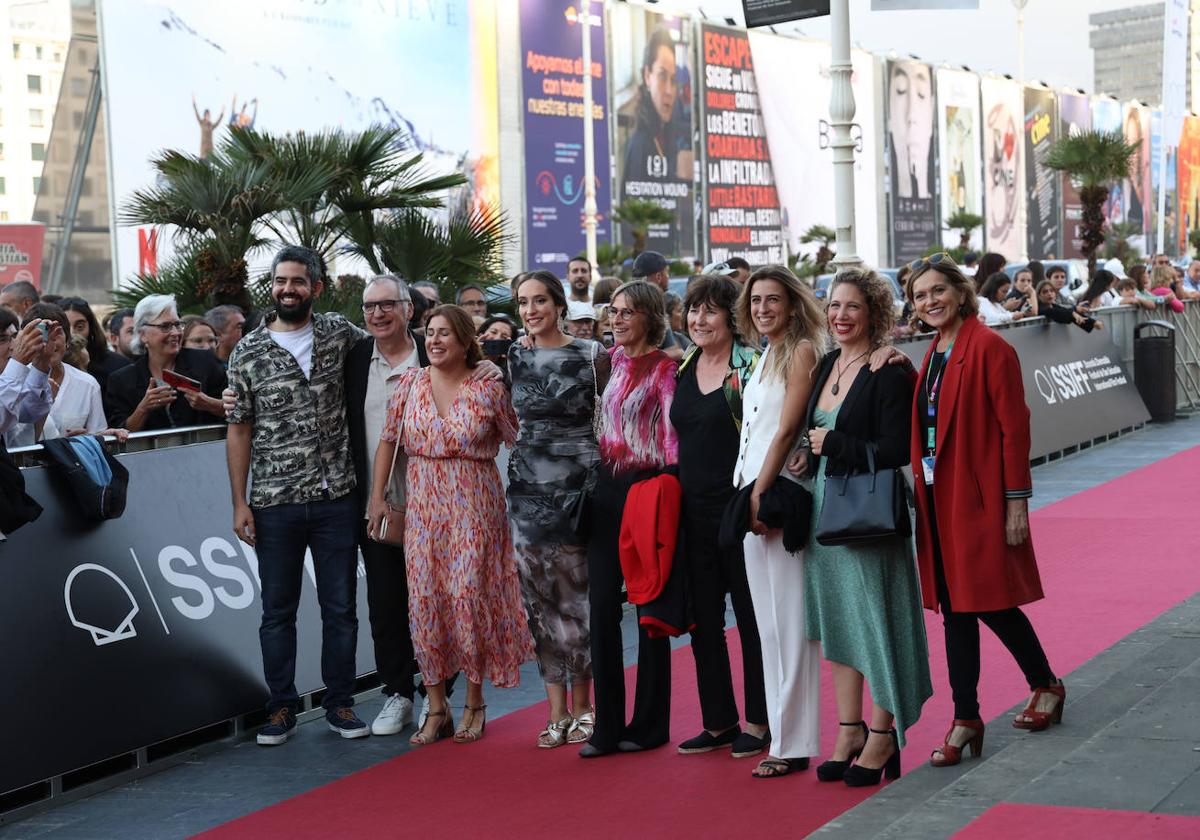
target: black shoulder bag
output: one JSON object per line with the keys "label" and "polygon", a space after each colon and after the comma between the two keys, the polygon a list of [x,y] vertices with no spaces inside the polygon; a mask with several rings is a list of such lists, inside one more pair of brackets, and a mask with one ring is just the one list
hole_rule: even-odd
{"label": "black shoulder bag", "polygon": [[851,545],[892,537],[909,537],[911,533],[903,476],[900,470],[893,468],[875,471],[876,445],[870,442],[867,446],[868,472],[827,477],[823,504],[814,534],[815,541],[826,546]]}

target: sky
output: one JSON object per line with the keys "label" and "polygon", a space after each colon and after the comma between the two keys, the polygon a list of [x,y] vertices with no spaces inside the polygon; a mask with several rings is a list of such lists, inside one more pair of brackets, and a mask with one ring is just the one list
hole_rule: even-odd
{"label": "sky", "polygon": [[[980,73],[991,71],[1018,75],[1017,14],[1011,0],[980,0],[979,10],[872,12],[870,0],[850,0],[851,45],[884,55],[893,50],[900,55],[913,54],[928,62],[965,65]],[[1140,5],[1152,5],[1144,0],[1028,0],[1025,10],[1025,80],[1042,81],[1053,87],[1073,86],[1094,94],[1092,56],[1089,40],[1088,16],[1092,13]],[[740,26],[743,22],[742,0],[663,0],[655,7],[663,11],[702,11],[711,20],[734,19]],[[804,35],[829,41],[830,29],[827,16],[776,26],[779,33],[794,32],[797,27]]]}

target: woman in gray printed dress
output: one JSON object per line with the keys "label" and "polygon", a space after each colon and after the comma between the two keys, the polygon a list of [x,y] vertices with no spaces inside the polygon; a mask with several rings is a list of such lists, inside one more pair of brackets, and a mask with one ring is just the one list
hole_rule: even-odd
{"label": "woman in gray printed dress", "polygon": [[[536,271],[516,277],[512,291],[528,336],[509,350],[508,364],[512,382],[512,401],[520,422],[520,434],[509,461],[508,501],[523,597],[550,706],[548,725],[538,736],[537,747],[549,749],[590,739],[595,721],[590,699],[591,669],[586,541],[576,535],[575,509],[593,480],[599,456],[592,423],[597,394],[603,391],[610,369],[608,354],[598,343],[565,335],[561,326],[568,307],[560,280],[550,271]],[[572,700],[568,707],[568,683]]]}

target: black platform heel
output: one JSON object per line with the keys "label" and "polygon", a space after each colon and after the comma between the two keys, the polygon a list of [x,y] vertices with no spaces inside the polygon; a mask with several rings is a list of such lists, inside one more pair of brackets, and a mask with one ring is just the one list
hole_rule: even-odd
{"label": "black platform heel", "polygon": [[844,760],[828,760],[819,765],[816,769],[816,775],[821,782],[833,782],[842,781],[853,760],[859,756],[864,748],[869,730],[865,721],[851,723],[839,722],[839,726],[861,728],[864,735],[864,741],[863,746],[854,751]]}
{"label": "black platform heel", "polygon": [[893,728],[889,730],[878,730],[871,728],[870,733],[890,735],[893,743],[893,753],[882,768],[867,768],[860,764],[856,764],[845,771],[843,780],[847,786],[853,787],[874,786],[879,784],[882,776],[892,781],[901,775],[900,749],[897,731]]}

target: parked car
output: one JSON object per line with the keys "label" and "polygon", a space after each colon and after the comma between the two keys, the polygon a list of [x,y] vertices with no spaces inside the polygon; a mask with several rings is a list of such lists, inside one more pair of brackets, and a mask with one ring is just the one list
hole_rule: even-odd
{"label": "parked car", "polygon": [[[905,302],[904,291],[897,280],[899,268],[880,268],[874,270],[890,282],[893,291],[894,309],[897,316],[903,311]],[[813,280],[813,287],[815,295],[819,300],[825,300],[835,273],[825,273],[816,276]]]}
{"label": "parked car", "polygon": [[[1071,297],[1077,299],[1086,291],[1088,284],[1088,273],[1086,260],[1069,259],[1067,260],[1045,260],[1041,261],[1047,272],[1053,267],[1065,267],[1067,272],[1067,281],[1064,288]],[[1028,266],[1029,261],[1009,262],[1004,269],[1005,273],[1011,278],[1015,277],[1017,271]],[[980,284],[987,278],[977,278]]]}

